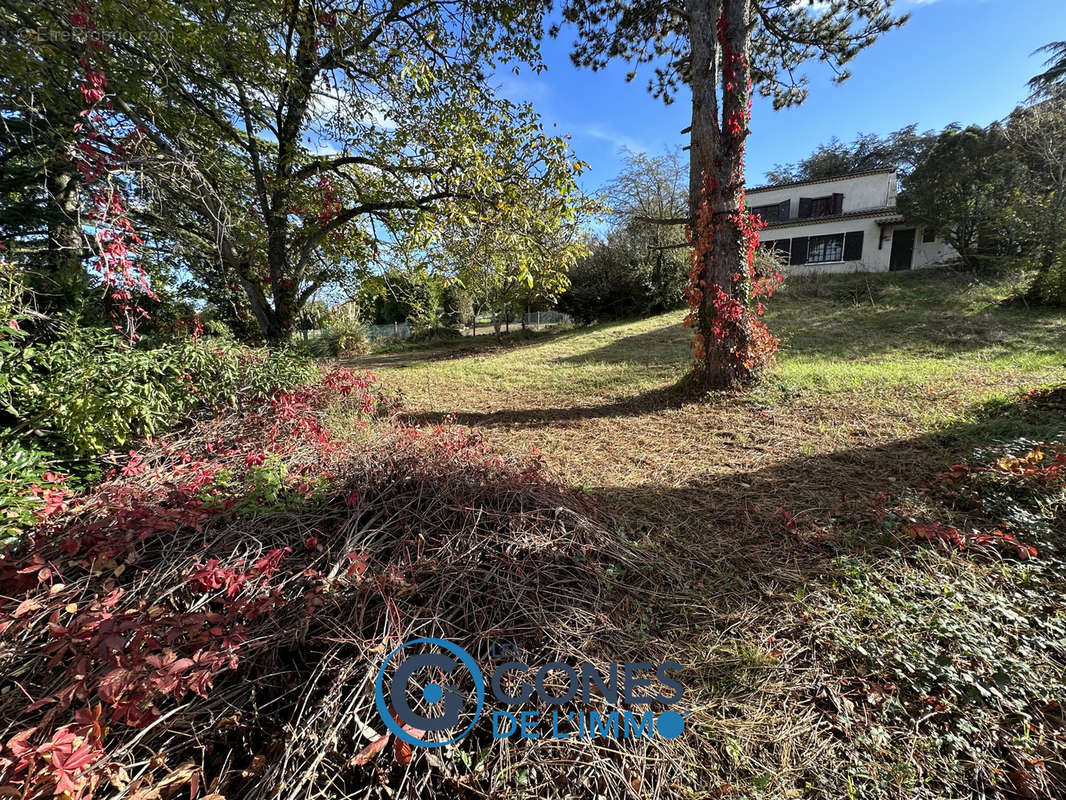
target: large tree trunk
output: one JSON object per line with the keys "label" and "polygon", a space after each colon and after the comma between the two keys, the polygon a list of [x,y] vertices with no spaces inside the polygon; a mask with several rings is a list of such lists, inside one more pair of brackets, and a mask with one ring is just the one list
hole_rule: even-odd
{"label": "large tree trunk", "polygon": [[[690,13],[692,114],[690,161],[690,215],[694,222],[693,242],[696,248],[694,270],[699,270],[695,287],[700,291],[696,313],[697,355],[702,361],[699,378],[703,389],[731,388],[745,377],[743,365],[736,356],[744,344],[740,327],[721,324],[719,307],[733,300],[744,303],[747,297],[737,297],[737,275],[743,276],[740,217],[743,206],[744,174],[743,160],[750,98],[749,67],[746,59],[748,44],[749,0],[722,0],[694,4]],[[719,116],[719,72],[723,72],[721,112]],[[724,17],[726,23],[719,34],[718,17]]]}
{"label": "large tree trunk", "polygon": [[52,274],[52,286],[47,289],[59,296],[55,302],[46,305],[61,308],[68,308],[84,295],[88,285],[88,274],[83,263],[84,242],[78,217],[79,205],[77,172],[55,164],[46,181],[46,188],[50,199],[58,211],[48,227],[48,261]]}

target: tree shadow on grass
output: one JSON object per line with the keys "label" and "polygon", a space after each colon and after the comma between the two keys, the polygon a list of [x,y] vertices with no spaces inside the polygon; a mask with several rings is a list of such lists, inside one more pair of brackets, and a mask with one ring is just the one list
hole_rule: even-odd
{"label": "tree shadow on grass", "polygon": [[683,363],[689,358],[688,344],[691,334],[680,321],[667,323],[643,332],[619,337],[604,346],[588,351],[558,358],[555,363],[584,364],[610,364],[614,363],[663,364]]}
{"label": "tree shadow on grass", "polygon": [[1050,392],[1025,395],[1010,403],[989,402],[976,409],[976,421],[872,447],[839,450],[826,454],[789,458],[755,470],[707,474],[679,488],[653,484],[599,487],[589,490],[635,535],[665,536],[694,567],[706,575],[710,571],[737,585],[766,586],[768,581],[783,592],[810,582],[826,581],[828,564],[847,544],[839,539],[841,526],[862,527],[872,506],[887,507],[905,492],[919,489],[936,475],[967,459],[974,448],[1026,438],[1035,441],[1053,441],[1066,435],[1066,386]]}
{"label": "tree shadow on grass", "polygon": [[[888,512],[925,519],[912,494],[955,463],[970,462],[971,448],[1015,440],[1049,441],[1066,435],[1066,385],[1046,395],[1032,393],[1009,403],[990,403],[977,410],[976,420],[936,432],[874,446],[785,459],[764,468],[710,475],[679,488],[652,485],[598,487],[590,492],[618,517],[620,529],[655,553],[642,579],[662,582],[664,595],[638,620],[654,640],[666,640],[688,667],[683,678],[702,704],[702,729],[725,765],[731,750],[755,748],[758,758],[724,770],[719,779],[734,782],[761,779],[768,768],[777,772],[782,797],[789,790],[787,771],[799,753],[836,754],[813,773],[831,782],[841,775],[836,758],[856,759],[879,770],[896,766],[925,771],[933,782],[943,780],[953,795],[980,782],[996,794],[1013,786],[1004,777],[1015,758],[1041,757],[1062,733],[1061,707],[1035,700],[1026,709],[1037,720],[1033,740],[1003,750],[1000,740],[1013,721],[993,700],[958,695],[958,683],[934,688],[932,695],[958,698],[961,716],[980,721],[970,729],[979,759],[946,776],[936,761],[923,764],[912,757],[858,756],[868,733],[890,729],[903,752],[936,742],[949,717],[930,724],[926,695],[907,680],[915,642],[924,641],[925,658],[961,659],[968,651],[967,634],[937,621],[944,608],[975,631],[985,649],[966,666],[984,681],[1010,656],[1050,670],[1031,649],[1016,654],[1014,634],[996,621],[996,602],[1016,614],[1033,614],[1051,624],[1061,604],[1061,585],[1021,586],[997,571],[1000,588],[936,600],[957,587],[979,586],[984,564],[995,571],[999,555],[961,554],[950,544],[940,558],[921,552],[937,545],[911,542]],[[930,499],[932,519],[1000,526],[999,520]],[[1040,543],[1041,568],[1061,572],[1061,555],[1066,549],[1066,529]],[[1025,796],[1060,797],[1066,778],[1061,760],[1049,759],[1043,791]],[[896,614],[864,603],[882,591],[890,598],[913,602]],[[743,746],[733,739],[737,717],[761,726]],[[894,712],[882,707],[882,687],[893,696]],[[768,706],[783,709],[771,722],[760,716]],[[1030,538],[1024,529],[1014,531],[1023,542]],[[1054,650],[1052,635],[1040,640]]]}
{"label": "tree shadow on grass", "polygon": [[562,341],[587,332],[595,328],[573,328],[559,331],[535,331],[524,335],[518,331],[503,335],[498,339],[491,335],[466,336],[442,345],[414,345],[389,352],[370,354],[342,360],[344,366],[367,369],[384,368],[402,369],[408,366],[454,360],[475,356],[492,356],[544,344]]}
{"label": "tree shadow on grass", "polygon": [[435,425],[449,422],[465,426],[494,427],[520,426],[531,427],[543,427],[562,422],[573,422],[596,419],[638,416],[673,408],[680,408],[685,401],[691,399],[685,388],[678,383],[664,387],[660,387],[614,401],[599,404],[500,410],[489,412],[442,412],[438,411],[402,412],[399,417],[406,423],[412,425]]}

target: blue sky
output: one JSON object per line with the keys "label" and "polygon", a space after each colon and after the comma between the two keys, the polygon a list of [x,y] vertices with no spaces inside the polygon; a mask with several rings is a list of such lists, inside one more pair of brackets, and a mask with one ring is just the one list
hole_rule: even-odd
{"label": "blue sky", "polygon": [[[775,112],[769,101],[756,97],[747,158],[749,183],[761,183],[766,170],[775,164],[799,160],[834,135],[847,142],[859,132],[886,133],[916,121],[921,129],[938,129],[952,122],[986,124],[1007,114],[1026,94],[1025,83],[1038,69],[1043,57],[1029,55],[1048,41],[1066,39],[1066,0],[897,0],[896,9],[912,13],[908,24],[886,35],[850,63],[852,77],[842,85],[833,84],[824,65],[809,64],[810,97],[802,106]],[[587,191],[595,191],[614,176],[618,168],[620,147],[653,152],[688,142],[679,132],[688,125],[690,112],[688,92],[682,89],[673,105],[667,107],[646,92],[648,72],[641,70],[632,84],[624,81],[629,67],[621,61],[598,73],[572,67],[568,54],[574,30],[565,26],[559,39],[544,41],[545,73],[500,76],[501,88],[510,99],[531,101],[553,133],[570,134],[576,154],[592,166],[581,182]]]}

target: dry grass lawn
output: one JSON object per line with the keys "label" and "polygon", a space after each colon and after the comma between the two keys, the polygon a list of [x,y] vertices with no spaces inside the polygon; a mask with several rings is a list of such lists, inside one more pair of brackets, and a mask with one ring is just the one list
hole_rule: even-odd
{"label": "dry grass lawn", "polygon": [[[633,636],[654,638],[685,658],[694,706],[689,728],[708,739],[713,765],[693,765],[693,775],[711,769],[715,785],[694,777],[695,796],[940,797],[1006,791],[1011,764],[1037,752],[982,712],[959,712],[975,734],[931,722],[893,694],[903,679],[864,662],[863,637],[894,624],[882,613],[872,630],[860,610],[886,594],[877,584],[939,587],[976,581],[1002,584],[1012,565],[974,563],[881,541],[868,523],[877,511],[896,507],[941,470],[967,457],[972,447],[1019,438],[1051,440],[1066,433],[1062,408],[1032,409],[1018,403],[1025,391],[1066,382],[1066,313],[1002,303],[1013,287],[946,271],[794,280],[773,302],[768,325],[783,339],[779,364],[755,391],[681,403],[673,388],[690,364],[681,312],[485,345],[403,350],[358,360],[404,393],[406,414],[415,425],[450,421],[479,430],[493,449],[539,451],[563,481],[598,498],[624,535],[643,544],[664,585],[664,601],[632,609]],[[1047,796],[1066,775],[1061,749],[1049,755],[1041,742]],[[981,630],[983,612],[961,600],[962,615],[1009,656],[1015,640]],[[942,641],[913,621],[898,623],[908,635]],[[911,710],[879,716],[893,705],[869,700],[879,692]],[[961,632],[940,648],[963,647]]]}

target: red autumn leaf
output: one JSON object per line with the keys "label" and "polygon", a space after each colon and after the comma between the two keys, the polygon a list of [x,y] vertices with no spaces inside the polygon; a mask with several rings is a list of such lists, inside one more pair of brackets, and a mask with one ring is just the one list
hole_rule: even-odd
{"label": "red autumn leaf", "polygon": [[[393,741],[393,755],[398,764],[403,765],[410,763],[413,753],[411,744],[398,737]],[[390,706],[390,712],[396,723],[402,726],[403,731],[414,738],[421,739],[426,732],[400,720],[394,709]]]}
{"label": "red autumn leaf", "polygon": [[346,553],[346,557],[352,562],[347,571],[348,576],[354,576],[358,578],[362,578],[368,567],[370,558],[368,554],[355,552]]}
{"label": "red autumn leaf", "polygon": [[357,753],[350,761],[351,765],[356,766],[362,766],[367,764],[383,750],[388,743],[391,735],[387,733],[372,742]]}
{"label": "red autumn leaf", "polygon": [[398,738],[393,741],[393,754],[397,763],[401,765],[407,765],[412,760],[412,748],[409,743]]}
{"label": "red autumn leaf", "polygon": [[783,516],[785,529],[791,531],[796,530],[797,524],[792,514],[783,508],[779,508],[779,513]]}
{"label": "red autumn leaf", "polygon": [[129,670],[120,667],[113,670],[101,679],[97,688],[98,694],[103,701],[109,704],[114,704],[131,683],[131,674]]}

